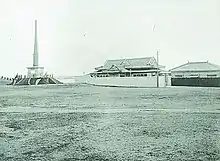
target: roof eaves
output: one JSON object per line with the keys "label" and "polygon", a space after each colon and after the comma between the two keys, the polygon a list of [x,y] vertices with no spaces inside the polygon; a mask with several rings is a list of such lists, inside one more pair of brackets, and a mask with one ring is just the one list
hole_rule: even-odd
{"label": "roof eaves", "polygon": [[219,69],[220,71],[220,66],[219,65],[208,62],[209,64]]}
{"label": "roof eaves", "polygon": [[190,64],[196,64],[209,63],[208,61],[197,61],[193,62],[187,62]]}

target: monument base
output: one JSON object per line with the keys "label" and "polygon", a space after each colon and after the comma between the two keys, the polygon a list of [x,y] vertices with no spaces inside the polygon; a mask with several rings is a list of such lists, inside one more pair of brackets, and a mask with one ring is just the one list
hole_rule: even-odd
{"label": "monument base", "polygon": [[22,77],[22,75],[18,75],[18,74],[13,78],[12,82],[7,85],[33,85],[50,84],[64,84],[58,80],[54,78],[53,77],[52,75],[48,75],[46,72],[44,75],[44,67],[35,66],[33,67],[28,67],[27,70],[28,68],[27,76]]}
{"label": "monument base", "polygon": [[36,78],[14,78],[10,84],[7,85],[35,85],[50,84],[63,84],[63,83],[56,79],[52,77],[40,77]]}
{"label": "monument base", "polygon": [[44,75],[44,67],[34,66],[32,67],[27,67],[27,71],[28,69],[27,73],[27,77],[32,78],[36,78],[45,76]]}

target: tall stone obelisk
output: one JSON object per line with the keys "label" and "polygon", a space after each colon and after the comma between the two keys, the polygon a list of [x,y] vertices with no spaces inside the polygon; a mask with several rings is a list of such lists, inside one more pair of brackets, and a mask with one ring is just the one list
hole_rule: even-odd
{"label": "tall stone obelisk", "polygon": [[38,45],[37,30],[37,20],[35,20],[35,33],[34,46],[33,61],[33,67],[38,67],[39,63],[38,62]]}
{"label": "tall stone obelisk", "polygon": [[38,78],[43,76],[44,74],[44,67],[40,67],[39,64],[39,60],[38,45],[38,40],[37,25],[37,20],[35,20],[34,29],[34,46],[33,61],[33,66],[31,67],[26,68],[28,69],[28,72],[27,77],[32,78]]}

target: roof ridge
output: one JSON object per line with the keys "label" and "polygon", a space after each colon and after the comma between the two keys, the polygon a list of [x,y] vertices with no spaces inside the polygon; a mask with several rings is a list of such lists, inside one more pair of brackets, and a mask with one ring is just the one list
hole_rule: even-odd
{"label": "roof ridge", "polygon": [[207,61],[195,61],[193,62],[188,62],[188,64],[192,64],[205,63],[210,63]]}
{"label": "roof ridge", "polygon": [[122,60],[129,60],[140,59],[153,58],[155,57],[152,56],[150,57],[146,57],[132,58],[125,58],[121,59],[123,58],[119,59],[110,59],[106,61],[114,61],[119,60],[117,61]]}

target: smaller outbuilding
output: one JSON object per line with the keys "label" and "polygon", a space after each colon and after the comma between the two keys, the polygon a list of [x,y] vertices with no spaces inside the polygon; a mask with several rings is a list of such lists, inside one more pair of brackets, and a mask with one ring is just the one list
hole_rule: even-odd
{"label": "smaller outbuilding", "polygon": [[172,69],[170,69],[171,75],[171,85],[174,86],[195,86],[220,87],[220,66],[207,61],[205,62],[189,62],[179,66]]}

